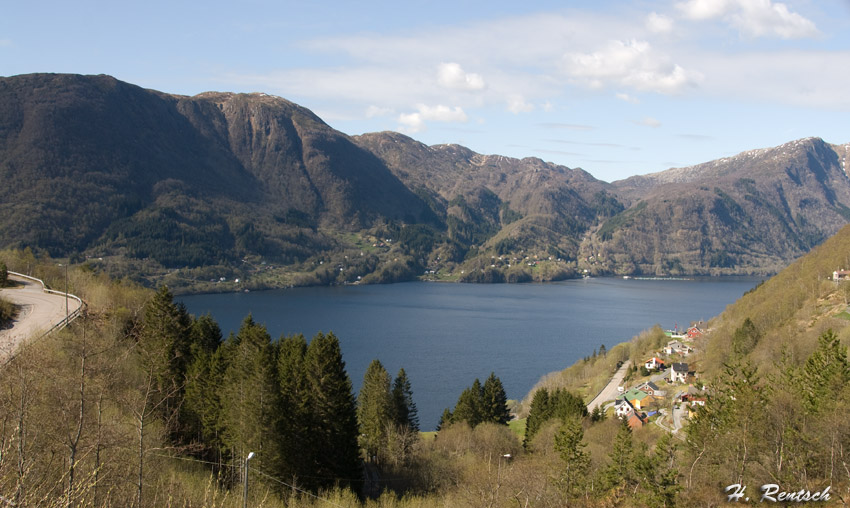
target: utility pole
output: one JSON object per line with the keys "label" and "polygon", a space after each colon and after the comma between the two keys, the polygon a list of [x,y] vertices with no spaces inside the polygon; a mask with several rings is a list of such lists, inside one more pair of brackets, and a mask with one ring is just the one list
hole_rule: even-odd
{"label": "utility pole", "polygon": [[[69,325],[69,313],[68,290],[68,262],[65,265],[65,299],[66,315],[66,319],[65,326]],[[70,263],[70,258],[69,261]]]}
{"label": "utility pole", "polygon": [[243,508],[247,508],[248,490],[248,470],[249,472],[248,465],[249,461],[253,458],[255,454],[254,452],[250,452],[245,460],[245,465],[243,479]]}

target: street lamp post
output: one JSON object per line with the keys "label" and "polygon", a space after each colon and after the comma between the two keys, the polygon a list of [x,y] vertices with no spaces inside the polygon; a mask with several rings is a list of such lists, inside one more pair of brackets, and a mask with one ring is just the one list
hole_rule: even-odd
{"label": "street lamp post", "polygon": [[69,325],[69,313],[68,290],[68,264],[70,263],[70,259],[69,262],[65,264],[65,299],[66,315],[66,319],[65,326]]}
{"label": "street lamp post", "polygon": [[255,454],[254,452],[250,452],[245,460],[245,465],[243,479],[243,508],[247,508],[248,488],[248,462],[253,458]]}

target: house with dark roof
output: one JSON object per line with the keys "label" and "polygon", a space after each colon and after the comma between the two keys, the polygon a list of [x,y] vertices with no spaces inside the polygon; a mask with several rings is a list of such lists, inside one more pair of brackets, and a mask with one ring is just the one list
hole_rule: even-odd
{"label": "house with dark roof", "polygon": [[670,379],[671,383],[678,382],[684,383],[685,382],[689,372],[687,363],[677,362],[672,364],[670,371]]}
{"label": "house with dark roof", "polygon": [[666,395],[666,391],[660,390],[658,386],[654,383],[650,381],[646,381],[636,387],[636,389],[644,392],[651,396],[658,397],[662,397]]}
{"label": "house with dark roof", "polygon": [[633,405],[627,400],[622,398],[615,401],[615,414],[619,419],[627,418],[636,411]]}

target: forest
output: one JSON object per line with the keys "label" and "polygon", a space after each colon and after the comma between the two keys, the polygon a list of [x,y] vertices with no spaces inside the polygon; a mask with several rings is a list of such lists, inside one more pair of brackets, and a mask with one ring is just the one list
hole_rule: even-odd
{"label": "forest", "polygon": [[[70,287],[87,302],[87,312],[66,329],[24,346],[0,371],[0,502],[9,506],[104,507],[108,506],[241,507],[247,483],[247,505],[268,507],[607,506],[706,506],[724,503],[729,485],[748,485],[750,495],[767,483],[789,490],[828,491],[832,501],[844,502],[850,493],[850,426],[843,411],[850,396],[850,365],[847,358],[849,288],[826,278],[850,249],[850,230],[846,230],[750,293],[709,324],[711,331],[697,358],[709,398],[681,433],[671,434],[654,424],[633,430],[605,411],[587,412],[584,400],[599,378],[610,376],[617,362],[652,352],[659,344],[654,331],[587,357],[559,374],[545,378],[518,409],[527,426],[517,431],[499,378],[493,373],[483,382],[476,379],[443,414],[438,432],[419,432],[414,383],[402,369],[393,377],[376,358],[367,370],[359,393],[354,393],[335,334],[272,338],[264,326],[247,315],[238,331],[225,338],[211,316],[190,316],[165,286],[154,292],[128,280],[112,280],[83,263],[69,271]],[[0,257],[12,270],[30,273],[56,286],[64,275],[52,260],[17,250],[0,252]]]}

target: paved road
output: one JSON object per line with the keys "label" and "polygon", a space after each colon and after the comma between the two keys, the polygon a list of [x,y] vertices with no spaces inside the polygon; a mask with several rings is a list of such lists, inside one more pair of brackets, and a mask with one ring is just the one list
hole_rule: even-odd
{"label": "paved road", "polygon": [[682,417],[686,414],[687,410],[685,405],[681,404],[679,409],[676,409],[675,403],[672,410],[673,428],[673,433],[678,432],[682,427]]}
{"label": "paved road", "polygon": [[608,383],[602,390],[587,406],[588,412],[592,412],[593,408],[598,405],[601,405],[603,402],[615,399],[619,393],[617,389],[619,385],[621,386],[627,370],[630,367],[631,361],[627,359],[621,366]]}
{"label": "paved road", "polygon": [[[19,346],[26,340],[39,337],[58,323],[62,322],[66,317],[66,299],[64,295],[50,294],[43,291],[41,284],[9,274],[9,279],[19,284],[17,287],[0,289],[0,296],[21,307],[19,313],[11,327],[0,330],[0,364],[5,363]],[[72,314],[80,307],[80,303],[72,298],[68,298],[68,311]]]}

